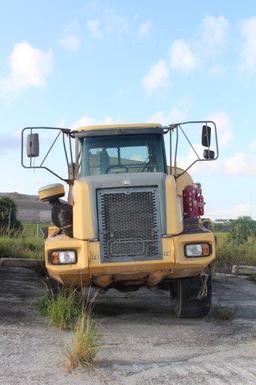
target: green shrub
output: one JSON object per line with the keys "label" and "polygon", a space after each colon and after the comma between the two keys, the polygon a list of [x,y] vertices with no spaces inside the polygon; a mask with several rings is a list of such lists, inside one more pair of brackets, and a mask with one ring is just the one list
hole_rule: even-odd
{"label": "green shrub", "polygon": [[47,314],[50,325],[62,329],[69,329],[73,327],[81,313],[81,301],[77,292],[78,291],[71,291],[67,289],[61,289],[57,296],[50,299],[47,308]]}
{"label": "green shrub", "polygon": [[16,234],[21,232],[22,228],[21,222],[17,219],[16,214],[17,216],[17,210],[15,202],[10,198],[6,196],[2,196],[1,198],[0,196],[0,234],[3,236],[7,235],[10,236],[15,236]]}
{"label": "green shrub", "polygon": [[232,267],[234,265],[249,265],[256,266],[256,237],[251,237],[246,241],[239,243],[230,237],[228,233],[216,233],[217,241],[216,252],[217,256],[215,261],[213,264],[213,270],[218,272],[231,273]]}
{"label": "green shrub", "polygon": [[250,239],[255,238],[256,234],[256,221],[251,218],[251,217],[244,216],[239,218],[231,221],[231,224],[229,236],[232,240],[238,244],[240,244],[246,242]]}
{"label": "green shrub", "polygon": [[40,314],[43,316],[47,316],[48,313],[49,299],[48,295],[45,295],[37,299],[36,305]]}

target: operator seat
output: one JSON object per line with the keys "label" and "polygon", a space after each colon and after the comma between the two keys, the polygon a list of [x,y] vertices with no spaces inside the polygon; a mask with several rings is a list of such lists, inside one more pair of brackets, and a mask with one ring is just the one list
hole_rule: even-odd
{"label": "operator seat", "polygon": [[106,174],[108,169],[109,169],[110,165],[110,158],[106,149],[104,147],[103,149],[100,153],[100,170],[101,174]]}

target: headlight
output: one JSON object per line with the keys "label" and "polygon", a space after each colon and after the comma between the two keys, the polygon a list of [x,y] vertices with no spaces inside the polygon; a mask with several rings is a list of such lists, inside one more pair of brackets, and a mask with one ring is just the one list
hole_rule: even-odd
{"label": "headlight", "polygon": [[51,252],[50,253],[50,262],[55,265],[62,264],[75,264],[77,261],[76,252],[73,250],[56,250]]}
{"label": "headlight", "polygon": [[196,244],[189,244],[185,245],[185,256],[188,257],[200,257],[209,256],[211,253],[211,245],[207,243],[202,243],[198,244],[194,243]]}

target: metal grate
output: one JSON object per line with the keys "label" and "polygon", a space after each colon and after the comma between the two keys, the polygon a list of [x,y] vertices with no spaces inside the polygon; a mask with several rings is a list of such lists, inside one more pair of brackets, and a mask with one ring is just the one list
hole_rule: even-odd
{"label": "metal grate", "polygon": [[116,261],[152,259],[161,259],[161,242],[158,188],[151,188],[136,188],[106,189],[98,190],[98,206],[99,228],[101,247],[101,257],[103,261]]}

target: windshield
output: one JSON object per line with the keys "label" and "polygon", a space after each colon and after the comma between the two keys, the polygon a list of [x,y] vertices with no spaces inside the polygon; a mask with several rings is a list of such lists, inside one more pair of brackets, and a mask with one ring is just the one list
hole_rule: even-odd
{"label": "windshield", "polygon": [[162,136],[158,134],[141,135],[139,134],[131,134],[127,135],[108,135],[92,137],[86,137],[81,139],[82,145],[82,175],[93,175],[118,173],[151,172],[165,172],[165,159]]}

